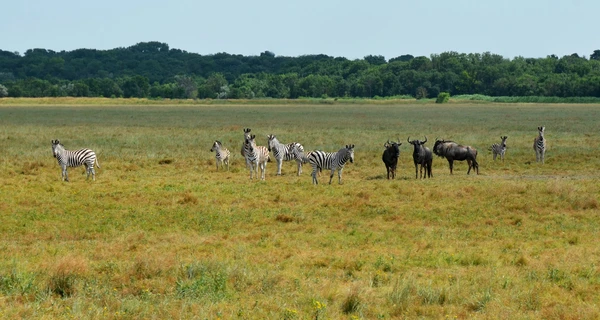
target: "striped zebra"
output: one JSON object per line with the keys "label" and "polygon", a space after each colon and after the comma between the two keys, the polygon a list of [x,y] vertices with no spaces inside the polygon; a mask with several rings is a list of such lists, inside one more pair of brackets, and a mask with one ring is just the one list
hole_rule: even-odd
{"label": "striped zebra", "polygon": [[217,172],[219,168],[219,164],[221,164],[221,168],[223,169],[223,165],[224,163],[227,167],[228,172],[229,170],[229,163],[230,151],[226,148],[224,148],[221,142],[217,140],[215,140],[212,147],[210,150],[212,153],[213,151],[217,154],[215,156],[216,160],[216,164]]}
{"label": "striped zebra", "polygon": [[261,146],[257,146],[255,140],[255,135],[251,135],[246,138],[244,146],[244,152],[247,165],[250,171],[250,179],[253,179],[253,172],[256,172],[256,176],[258,179],[258,169],[260,166],[261,174],[261,180],[265,180],[265,174],[267,162],[269,161],[269,152],[267,147]]}
{"label": "striped zebra", "polygon": [[302,172],[302,159],[298,157],[297,152],[304,153],[304,147],[300,143],[294,142],[288,144],[284,144],[279,142],[275,135],[269,134],[271,135],[267,135],[268,141],[268,149],[273,152],[274,157],[277,162],[277,175],[281,175],[282,162],[285,161],[295,160],[297,163],[297,173],[299,177]]}
{"label": "striped zebra", "polygon": [[313,184],[318,184],[317,175],[317,171],[324,168],[331,170],[329,184],[331,184],[335,170],[338,170],[338,179],[340,185],[342,182],[342,171],[347,161],[354,162],[354,145],[346,145],[345,147],[334,153],[329,153],[321,151],[314,151],[308,156],[309,161],[313,168],[312,177]]}
{"label": "striped zebra", "polygon": [[58,163],[62,170],[61,179],[68,182],[69,181],[67,171],[67,167],[77,167],[83,165],[86,167],[86,174],[87,172],[86,180],[92,175],[94,182],[95,180],[95,174],[94,165],[100,166],[97,160],[96,155],[91,149],[82,149],[74,151],[66,150],[59,140],[52,140],[52,146],[53,156],[57,159]]}
{"label": "striped zebra", "polygon": [[244,139],[241,148],[241,156],[244,157],[245,157],[245,149],[246,141],[250,136],[251,129],[249,128],[245,128],[243,129],[244,133]]}
{"label": "striped zebra", "polygon": [[542,164],[544,164],[544,160],[546,147],[546,140],[544,137],[544,132],[545,128],[544,126],[540,126],[539,128],[538,126],[538,132],[539,136],[534,139],[533,148],[536,154],[536,162],[540,162],[541,160]]}
{"label": "striped zebra", "polygon": [[495,143],[491,145],[491,149],[493,156],[493,157],[494,162],[499,154],[500,156],[502,161],[504,161],[504,158],[507,147],[506,143],[507,137],[508,136],[501,136],[501,140],[502,139],[500,143]]}

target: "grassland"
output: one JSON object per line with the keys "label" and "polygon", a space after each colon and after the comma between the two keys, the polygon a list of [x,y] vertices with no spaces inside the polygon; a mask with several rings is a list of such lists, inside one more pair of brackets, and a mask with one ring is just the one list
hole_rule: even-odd
{"label": "grassland", "polygon": [[[600,246],[600,208],[599,105],[476,104],[327,105],[192,105],[188,106],[108,105],[104,106],[0,105],[0,318],[147,319],[151,318],[242,319],[358,319],[427,318],[532,319],[537,318],[600,319]],[[284,163],[283,176],[275,176],[275,162],[268,163],[266,181],[252,181],[239,153],[244,127],[250,127],[264,146],[267,134],[276,134],[281,142],[299,141],[309,150],[337,151],[343,144],[355,144],[355,162],[344,169],[344,184],[312,186],[309,166],[299,178],[292,163]],[[432,141],[438,136],[474,146],[479,150],[480,175],[466,175],[466,163],[457,163],[451,177],[446,160],[435,157],[432,180],[416,180],[409,144],[402,144],[397,178],[388,182],[381,157],[385,140],[427,136]],[[51,139],[60,139],[67,149],[90,147],[98,153],[97,182],[85,181],[82,168],[70,168],[70,183],[60,182],[60,170],[51,154]],[[216,172],[211,145],[216,138],[232,151],[233,159],[230,172]],[[548,148],[545,165],[536,164],[532,144],[539,125],[545,125]],[[487,147],[507,134],[509,147],[505,162],[493,161]],[[323,172],[321,182],[328,181],[328,172]]]}

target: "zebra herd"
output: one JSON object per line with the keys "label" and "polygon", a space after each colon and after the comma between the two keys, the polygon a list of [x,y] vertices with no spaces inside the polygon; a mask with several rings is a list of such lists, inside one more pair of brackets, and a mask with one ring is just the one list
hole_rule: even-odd
{"label": "zebra herd", "polygon": [[[319,150],[305,152],[304,148],[301,143],[294,142],[286,144],[279,142],[274,134],[268,135],[268,147],[256,145],[256,136],[250,133],[252,129],[246,128],[240,154],[245,158],[246,164],[250,172],[250,179],[258,178],[258,170],[262,171],[260,180],[265,180],[266,165],[270,160],[271,151],[277,163],[277,175],[281,175],[282,161],[297,161],[297,175],[302,174],[302,164],[309,162],[313,169],[311,174],[313,184],[318,184],[317,173],[325,169],[331,170],[329,184],[331,184],[335,171],[338,170],[338,182],[342,184],[342,172],[347,162],[354,163],[354,144],[346,145],[337,152],[326,152]],[[100,167],[95,152],[86,148],[72,151],[67,149],[57,140],[52,140],[52,151],[61,169],[61,177],[62,181],[69,181],[66,167],[73,167],[86,166],[86,181],[91,174],[95,182],[95,173],[94,166]],[[434,147],[434,154],[448,158],[451,174],[454,160],[467,160],[469,167],[468,174],[472,167],[478,173],[478,165],[476,160],[477,150],[469,146],[461,146],[452,141],[436,140]],[[415,164],[416,178],[419,178],[419,165],[421,170],[421,178],[432,177],[431,167],[432,155],[428,148],[423,146],[427,141],[426,136],[424,141],[406,139],[414,146],[413,159]],[[217,170],[224,165],[229,169],[230,152],[220,141],[215,140],[210,151],[215,153]],[[546,140],[544,136],[545,127],[541,125],[538,129],[538,135],[534,140],[533,146],[536,156],[536,162],[544,162],[546,146]],[[506,141],[508,136],[501,136],[501,142],[492,144],[490,148],[495,161],[498,155],[504,161],[507,146]],[[400,143],[388,141],[384,146],[388,148],[393,146],[398,147]],[[384,152],[384,161],[388,170],[388,179],[390,179],[390,170],[386,161]],[[395,167],[391,178],[395,177]],[[399,157],[399,151],[395,155]]]}

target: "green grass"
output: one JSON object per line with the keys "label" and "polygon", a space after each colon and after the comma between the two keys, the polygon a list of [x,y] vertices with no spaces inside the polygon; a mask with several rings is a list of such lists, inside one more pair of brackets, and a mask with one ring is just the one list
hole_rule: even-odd
{"label": "green grass", "polygon": [[[597,318],[600,282],[598,237],[600,204],[599,107],[591,105],[470,104],[228,105],[150,106],[134,105],[110,106],[0,105],[0,316],[4,318],[185,318],[214,319],[463,318]],[[275,162],[268,163],[266,181],[251,181],[239,151],[246,126],[256,134],[259,144],[266,145],[266,134],[276,134],[281,142],[299,141],[309,150],[336,151],[345,144],[355,144],[355,162],[344,169],[344,184],[327,185],[329,173],[324,171],[317,186],[312,186],[309,166],[299,178],[294,172],[295,164],[284,162],[283,176],[275,176]],[[426,134],[430,148],[436,137],[455,140],[479,149],[480,175],[466,175],[467,163],[457,162],[451,177],[446,160],[435,157],[432,180],[416,180],[407,138],[423,138]],[[98,154],[97,182],[85,181],[82,168],[69,168],[71,183],[60,182],[60,170],[51,153],[51,139],[60,139],[67,149],[90,147]],[[403,141],[396,181],[387,181],[381,155],[387,139]],[[230,172],[216,171],[211,145],[216,138],[233,152]],[[545,165],[536,163],[532,145],[539,125],[545,125],[548,148]],[[488,147],[503,135],[508,135],[506,160],[493,162]]]}

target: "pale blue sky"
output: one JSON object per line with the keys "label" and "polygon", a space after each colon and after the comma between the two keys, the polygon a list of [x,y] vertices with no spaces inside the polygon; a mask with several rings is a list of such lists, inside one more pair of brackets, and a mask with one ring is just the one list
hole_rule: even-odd
{"label": "pale blue sky", "polygon": [[15,0],[3,2],[0,17],[0,49],[24,53],[27,49],[42,48],[58,51],[83,48],[106,49],[131,46],[139,42],[156,41],[167,43],[171,47],[205,55],[221,52],[246,55],[257,55],[266,50],[285,56],[298,56],[308,54],[324,54],[355,59],[370,55],[382,55],[387,59],[406,54],[417,56],[452,51],[463,53],[480,53],[489,51],[510,58],[520,56],[537,58],[553,54],[560,56],[576,53],[588,57],[595,49],[600,49],[599,0],[434,0],[394,1],[372,0],[368,1],[344,0],[240,0],[218,1],[182,0],[159,1],[153,0],[105,0],[99,1],[77,0]]}

